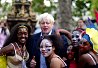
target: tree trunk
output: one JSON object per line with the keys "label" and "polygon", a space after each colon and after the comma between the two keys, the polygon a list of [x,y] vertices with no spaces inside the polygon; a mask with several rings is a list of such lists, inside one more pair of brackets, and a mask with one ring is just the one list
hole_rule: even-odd
{"label": "tree trunk", "polygon": [[70,23],[72,20],[72,13],[71,8],[72,0],[58,0],[59,4],[58,16],[58,20],[62,28],[69,30],[70,30]]}

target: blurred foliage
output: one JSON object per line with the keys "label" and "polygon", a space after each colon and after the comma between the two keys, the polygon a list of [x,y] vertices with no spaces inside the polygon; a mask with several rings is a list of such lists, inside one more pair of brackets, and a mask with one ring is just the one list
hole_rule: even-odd
{"label": "blurred foliage", "polygon": [[12,11],[11,10],[11,6],[13,6],[9,3],[5,1],[5,3],[1,3],[1,0],[0,1],[0,13],[1,11],[0,15],[0,19],[6,16],[8,12]]}
{"label": "blurred foliage", "polygon": [[98,11],[98,0],[91,0],[92,4],[91,2],[92,6],[91,7],[92,10],[97,9]]}
{"label": "blurred foliage", "polygon": [[92,5],[90,10],[93,17],[95,17],[94,12],[94,10],[97,10],[98,12],[98,0],[91,0],[92,4],[91,2]]}
{"label": "blurred foliage", "polygon": [[53,1],[54,0],[49,0],[50,2],[50,6],[46,6],[44,3],[44,0],[33,0],[32,3],[32,10],[35,12],[41,13],[48,12],[50,13],[51,11],[56,10],[56,7]]}
{"label": "blurred foliage", "polygon": [[[73,0],[73,3],[75,3],[75,6],[73,6],[73,14],[74,16],[78,16],[81,17],[82,16],[82,13],[85,13],[86,11],[90,11],[91,7],[92,4],[91,4],[91,0]],[[87,4],[89,4],[87,5]],[[90,5],[88,6],[88,5]]]}
{"label": "blurred foliage", "polygon": [[[72,4],[73,3],[76,5],[72,5],[72,14],[73,16],[82,17],[83,13],[87,12],[85,11],[90,11],[92,16],[94,16],[94,9],[97,9],[98,11],[98,4],[97,6],[98,0],[72,0]],[[50,1],[50,6],[46,6],[44,3],[44,0],[33,0],[32,3],[32,11],[37,12],[39,14],[46,12],[52,13],[50,12],[55,11],[57,11],[58,7],[58,3],[54,3],[54,0],[48,0],[46,1]],[[3,15],[4,16],[9,12],[11,11],[11,4],[5,1],[5,3],[1,4],[1,0],[0,1],[0,8],[4,9],[1,11],[4,13],[0,14],[0,19]],[[56,16],[56,13],[53,15]],[[90,6],[87,5],[88,3],[89,5]],[[13,0],[13,1],[14,1],[15,0]]]}
{"label": "blurred foliage", "polygon": [[78,16],[81,17],[82,15],[82,13],[84,13],[88,11],[89,11],[91,16],[94,18],[95,17],[94,14],[94,10],[97,10],[98,12],[98,0],[73,0],[73,2],[74,2],[76,6],[73,6],[73,14],[74,16]]}
{"label": "blurred foliage", "polygon": [[[53,1],[54,0],[49,0],[50,2],[50,6],[46,6],[44,3],[44,0],[33,0],[32,3],[32,11],[36,12],[40,14],[46,12],[52,13],[51,12],[51,11],[55,11],[56,10],[56,6]],[[2,12],[4,13],[0,14],[0,18],[4,16],[9,12],[11,11],[11,6],[13,6],[9,3],[5,1],[5,3],[1,4],[1,0],[0,1],[0,7],[2,8]],[[13,1],[15,0],[11,0]]]}

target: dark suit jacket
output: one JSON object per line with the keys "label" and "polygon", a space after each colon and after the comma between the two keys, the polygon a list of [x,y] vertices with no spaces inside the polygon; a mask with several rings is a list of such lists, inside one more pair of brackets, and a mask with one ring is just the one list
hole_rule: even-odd
{"label": "dark suit jacket", "polygon": [[[35,59],[37,63],[36,66],[36,68],[40,68],[40,50],[38,44],[40,38],[41,32],[33,35],[28,39],[27,48],[28,51],[30,56],[30,61],[34,55],[35,57]],[[59,55],[61,56],[61,57],[65,55],[67,49],[68,43],[66,38],[65,35],[62,35],[62,39],[61,40],[65,41],[63,42],[64,46],[64,49],[61,48],[60,51]],[[55,30],[54,31],[53,29],[52,34],[55,34]]]}

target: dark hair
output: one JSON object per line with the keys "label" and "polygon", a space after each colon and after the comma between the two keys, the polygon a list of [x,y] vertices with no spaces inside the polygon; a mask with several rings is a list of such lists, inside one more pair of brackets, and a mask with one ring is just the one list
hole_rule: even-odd
{"label": "dark hair", "polygon": [[15,25],[11,30],[10,35],[7,39],[4,44],[4,46],[9,45],[9,44],[17,41],[17,33],[18,31],[20,26],[26,26],[24,27],[28,28],[28,35],[30,35],[31,31],[31,29],[30,25],[29,25],[25,23],[19,23]]}
{"label": "dark hair", "polygon": [[40,44],[43,39],[47,39],[51,41],[53,47],[55,47],[55,52],[57,55],[61,55],[59,54],[60,52],[60,47],[62,49],[63,48],[63,44],[59,37],[56,35],[47,35],[49,36],[44,36],[44,38],[40,40],[38,45],[40,46]]}

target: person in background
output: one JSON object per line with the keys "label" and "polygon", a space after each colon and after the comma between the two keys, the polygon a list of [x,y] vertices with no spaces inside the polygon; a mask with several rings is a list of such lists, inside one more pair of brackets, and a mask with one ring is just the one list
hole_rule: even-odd
{"label": "person in background", "polygon": [[30,26],[25,23],[18,23],[20,24],[16,24],[11,30],[11,34],[10,35],[7,39],[4,44],[4,47],[1,48],[0,53],[1,56],[4,55],[8,56],[7,57],[7,68],[26,68],[26,61],[27,61],[29,57],[29,53],[27,51],[26,47],[26,43],[31,32],[31,30]]}
{"label": "person in background", "polygon": [[79,49],[80,41],[84,39],[83,38],[87,39],[90,43],[90,39],[89,35],[86,34],[85,31],[84,31],[80,29],[75,29],[77,30],[73,30],[72,33],[72,43],[75,54],[75,59],[78,64],[79,56]]}
{"label": "person in background", "polygon": [[[94,56],[95,61],[98,61],[98,59],[95,58],[98,58],[95,53],[94,54],[93,45],[92,42],[90,41],[90,38],[88,34],[85,33],[86,32],[81,30],[81,29],[74,30],[72,34],[74,35],[72,36],[72,40],[74,42],[74,44],[72,44],[76,46],[74,50],[77,50],[75,52],[76,53],[75,55],[77,56],[75,57],[78,63],[79,63],[78,66],[79,68],[95,68],[95,67],[97,68],[98,66],[96,67],[96,65],[98,65],[98,62],[95,63],[95,64],[93,64],[93,62],[92,62],[93,60],[92,61],[88,61],[91,60],[92,57]],[[86,54],[90,52],[91,54],[90,56],[93,55],[92,57],[90,57]],[[75,41],[76,39],[77,41]],[[78,46],[76,46],[78,44]],[[86,41],[85,41],[86,40]],[[83,41],[84,41],[84,42]],[[77,47],[77,48],[76,47]],[[93,66],[94,65],[94,66]]]}
{"label": "person in background", "polygon": [[66,68],[67,65],[66,64],[61,58],[62,57],[58,56],[59,48],[63,46],[62,42],[59,38],[58,36],[54,35],[49,35],[51,36],[46,36],[39,42],[40,50],[43,56],[46,57],[47,63],[47,68]]}
{"label": "person in background", "polygon": [[67,36],[68,34],[71,40],[71,44],[73,47],[74,52],[74,56],[76,63],[78,63],[79,55],[79,51],[80,39],[81,41],[83,37],[84,38],[87,39],[88,43],[89,41],[92,46],[92,43],[91,43],[89,35],[86,34],[85,31],[80,28],[73,30],[72,33],[68,32],[65,31],[67,30],[61,29],[59,30],[58,35],[60,32],[65,34],[65,36],[67,32]]}
{"label": "person in background", "polygon": [[85,30],[87,27],[85,23],[82,19],[79,19],[77,23],[77,28],[75,29],[82,28],[80,29]]}
{"label": "person in background", "polygon": [[[0,23],[0,49],[3,47],[4,43],[10,34],[7,24],[5,20],[2,20]],[[0,56],[0,68],[6,68],[6,56],[2,55],[4,56]]]}
{"label": "person in background", "polygon": [[91,46],[90,44],[86,39],[82,39],[84,40],[81,40],[81,45],[79,47],[79,54],[80,52],[79,59],[78,68],[98,68],[98,57],[94,52],[92,44]]}
{"label": "person in background", "polygon": [[75,57],[75,51],[72,45],[69,45],[67,49],[67,59],[66,64],[67,62],[67,68],[77,68],[77,65]]}
{"label": "person in background", "polygon": [[[72,45],[74,46],[75,57],[76,61],[78,64],[78,68],[98,68],[98,58],[94,52],[93,50],[93,46],[90,40],[89,34],[88,36],[84,31],[81,30],[81,29],[77,29],[73,31],[72,34],[72,43],[73,41]],[[88,54],[89,52],[89,56]],[[89,62],[89,60],[90,60],[90,61]],[[94,62],[93,63],[93,61],[94,61]]]}
{"label": "person in background", "polygon": [[[27,46],[28,44],[27,49],[30,55],[30,61],[34,61],[32,60],[33,56],[35,56],[36,66],[36,68],[46,68],[46,66],[45,57],[40,53],[40,49],[37,47],[39,47],[38,44],[39,39],[42,39],[44,36],[56,34],[56,32],[54,28],[54,23],[55,23],[54,19],[52,15],[48,13],[44,13],[40,15],[38,20],[41,30],[41,32],[33,35],[29,38],[28,42]],[[61,57],[62,55],[62,57],[65,56],[66,51],[67,50],[68,42],[65,36],[66,35],[62,35],[60,39],[63,41],[64,47],[65,49],[64,50],[65,52],[61,51],[61,48],[60,51],[62,52],[59,53]],[[31,62],[30,64],[31,68],[33,66],[33,62]],[[62,54],[63,53],[65,54]],[[29,66],[29,63],[28,64]]]}
{"label": "person in background", "polygon": [[1,21],[0,24],[0,50],[2,48],[5,41],[10,34],[10,32],[8,28],[7,23],[5,21]]}

